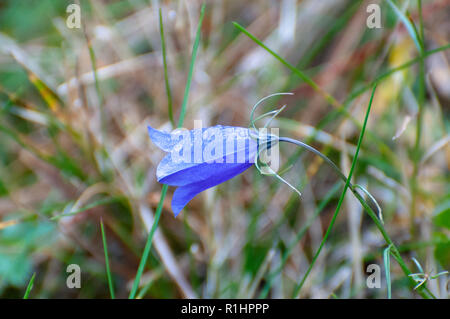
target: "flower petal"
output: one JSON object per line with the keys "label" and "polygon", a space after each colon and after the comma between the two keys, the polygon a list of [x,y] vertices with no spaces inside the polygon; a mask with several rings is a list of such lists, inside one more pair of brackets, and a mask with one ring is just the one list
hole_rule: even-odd
{"label": "flower petal", "polygon": [[[223,137],[222,150],[211,156],[208,161],[204,161],[205,147],[212,147],[207,141],[202,143],[202,156],[199,162],[195,162],[194,146],[186,148],[190,151],[189,161],[180,160],[182,156],[177,155],[178,160],[173,160],[172,153],[163,158],[158,166],[156,174],[158,182],[174,186],[182,186],[207,179],[216,174],[220,174],[222,170],[220,165],[224,164],[241,163],[254,163],[254,159],[257,151],[257,142],[249,136],[248,129],[236,127],[229,127],[217,126],[213,129],[219,130]],[[199,131],[194,129],[191,133],[191,137]],[[231,138],[232,144],[227,144],[227,138]]]}
{"label": "flower petal", "polygon": [[172,150],[176,143],[177,142],[172,139],[172,134],[168,133],[155,129],[150,126],[148,126],[148,132],[151,139],[153,143],[161,149],[166,152],[170,152]]}
{"label": "flower petal", "polygon": [[[174,213],[176,217],[180,212],[187,204],[191,199],[201,192],[207,189],[217,185],[226,181],[240,174],[254,164],[250,163],[240,163],[232,164],[226,163],[224,164],[219,164],[221,168],[220,174],[211,175],[209,179],[203,180],[182,186],[177,188],[174,193],[171,205]],[[210,165],[216,165],[214,164],[207,164]]]}
{"label": "flower petal", "polygon": [[216,175],[220,175],[226,173],[226,171],[235,166],[239,166],[247,163],[250,166],[254,164],[254,157],[256,153],[247,150],[247,157],[249,160],[243,163],[202,163],[198,164],[192,163],[183,163],[175,164],[171,161],[169,153],[160,163],[157,169],[157,178],[158,182],[172,186],[182,186],[209,179]]}

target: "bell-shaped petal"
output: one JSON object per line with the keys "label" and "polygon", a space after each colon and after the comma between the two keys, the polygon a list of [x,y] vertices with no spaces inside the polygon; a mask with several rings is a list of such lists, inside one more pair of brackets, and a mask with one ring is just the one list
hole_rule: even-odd
{"label": "bell-shaped petal", "polygon": [[171,134],[161,131],[155,129],[150,126],[148,126],[148,132],[151,139],[154,144],[164,151],[169,152],[171,151],[175,144],[175,142],[172,138]]}
{"label": "bell-shaped petal", "polygon": [[246,128],[225,126],[214,126],[214,127],[195,129],[190,131],[182,129],[176,130],[171,133],[162,132],[152,128],[148,128],[150,137],[155,144],[163,150],[168,153],[159,164],[157,170],[157,180],[161,183],[180,187],[175,191],[172,203],[173,210],[176,216],[186,204],[196,195],[206,189],[217,185],[241,173],[254,164],[258,148],[257,143],[250,135],[250,130]]}
{"label": "bell-shaped petal", "polygon": [[222,166],[219,173],[213,175],[208,179],[203,180],[182,186],[178,187],[175,191],[173,196],[171,205],[174,213],[176,217],[180,212],[187,204],[188,202],[201,192],[207,189],[222,183],[240,174],[254,164],[249,163],[243,164],[229,164],[225,163],[220,165]]}

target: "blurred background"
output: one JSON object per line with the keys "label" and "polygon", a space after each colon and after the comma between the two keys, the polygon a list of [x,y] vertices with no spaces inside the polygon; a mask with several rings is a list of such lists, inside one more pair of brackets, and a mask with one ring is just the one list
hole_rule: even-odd
{"label": "blurred background", "polygon": [[[174,128],[170,120],[169,105],[173,105],[173,119],[178,123],[201,6],[201,1],[116,0],[42,1],[1,0],[0,11],[0,298],[22,298],[32,275],[36,274],[30,298],[109,298],[100,220],[104,223],[116,298],[128,296],[163,187],[156,181],[155,170],[164,154],[148,138],[146,125],[169,131]],[[288,105],[271,125],[280,128],[280,134],[307,142],[329,156],[347,176],[349,171],[374,80],[379,82],[353,180],[368,189],[383,209],[384,227],[413,273],[419,271],[411,258],[417,258],[427,275],[450,269],[450,205],[449,162],[450,50],[439,49],[450,44],[450,0],[392,1],[407,21],[413,21],[420,36],[423,25],[423,52],[432,52],[422,61],[414,34],[387,1],[327,0],[236,1],[210,0],[206,5],[184,126],[193,129],[194,120],[202,120],[205,125],[248,126],[252,106],[263,97],[276,92],[294,92],[293,96],[276,97],[266,102],[261,112]],[[170,205],[172,187],[164,202],[162,215],[138,292],[138,298],[290,298],[304,276],[334,214],[343,185],[335,173],[315,156],[288,145],[281,145],[282,161],[288,169],[282,176],[302,192],[301,198],[283,183],[252,168],[235,178],[198,195],[175,220]],[[349,191],[322,252],[296,298],[387,298],[383,253],[387,242]],[[396,261],[391,257],[392,296],[399,298],[419,298]],[[282,58],[303,72],[319,86],[315,89],[235,26],[235,20]],[[448,275],[424,283],[437,298],[449,298]],[[66,7],[73,3],[80,5],[81,28],[68,28]],[[158,11],[161,7],[171,99],[166,90]],[[67,288],[69,264],[78,264],[81,270],[81,288]],[[371,289],[366,286],[369,264],[380,266],[381,287]],[[369,4],[379,4],[381,28],[368,28]],[[346,106],[348,114],[335,110]]]}

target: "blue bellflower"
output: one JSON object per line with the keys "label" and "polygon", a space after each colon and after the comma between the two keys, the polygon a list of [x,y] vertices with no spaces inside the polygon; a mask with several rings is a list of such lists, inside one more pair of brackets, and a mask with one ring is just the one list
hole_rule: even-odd
{"label": "blue bellflower", "polygon": [[189,201],[202,191],[222,183],[243,172],[253,165],[258,151],[257,140],[252,138],[250,129],[240,127],[222,126],[217,126],[206,128],[200,128],[192,130],[178,129],[170,133],[160,131],[148,126],[149,135],[154,144],[164,151],[168,153],[158,165],[156,174],[158,182],[177,187],[174,193],[171,205],[176,217]]}

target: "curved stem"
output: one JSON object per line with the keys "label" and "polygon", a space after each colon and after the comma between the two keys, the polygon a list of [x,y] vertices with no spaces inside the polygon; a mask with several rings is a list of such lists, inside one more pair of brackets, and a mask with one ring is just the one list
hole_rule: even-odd
{"label": "curved stem", "polygon": [[[317,155],[327,162],[336,172],[343,181],[346,182],[347,178],[346,177],[336,165],[333,161],[332,161],[325,155],[316,149],[307,144],[297,140],[291,138],[285,137],[280,137],[279,136],[278,141],[291,143],[306,149],[311,152]],[[354,187],[353,186],[350,182],[350,187]]]}
{"label": "curved stem", "polygon": [[[253,108],[251,114],[251,125],[255,131],[251,131],[251,137],[254,138],[265,147],[270,148],[271,142],[287,142],[303,148],[319,156],[336,171],[338,175],[345,183],[344,190],[338,203],[336,211],[318,250],[315,255],[311,264],[302,280],[294,290],[294,297],[298,294],[313,266],[315,261],[324,245],[338,213],[347,189],[349,188],[376,225],[386,242],[391,248],[391,253],[400,266],[412,285],[415,285],[415,281],[409,276],[411,272],[401,256],[399,251],[387,233],[383,225],[383,220],[380,207],[375,199],[366,189],[359,185],[350,183],[351,178],[361,144],[376,87],[375,83],[362,129],[359,139],[356,153],[352,163],[352,167],[348,179],[342,172],[329,158],[319,151],[307,144],[297,140],[286,137],[278,137],[271,134],[267,135],[267,137],[262,139],[256,132],[257,130],[255,124],[256,121],[267,116],[274,114],[271,118],[268,123],[281,111],[284,107],[277,111],[273,111],[263,114],[254,120],[254,113],[258,105],[264,100],[275,95],[282,95],[290,93],[279,93],[271,95],[259,101]],[[418,292],[423,298],[436,298],[426,286],[420,286]],[[360,189],[370,200],[376,207],[378,212],[378,216],[373,210],[357,189]],[[275,176],[299,193],[298,190],[291,185],[275,172],[273,172]],[[255,159],[255,165],[260,171],[257,162],[259,151]]]}
{"label": "curved stem", "polygon": [[[394,258],[399,264],[405,274],[408,276],[412,273],[402,258],[398,249],[387,233],[383,226],[383,221],[381,217],[381,211],[380,207],[374,198],[364,189],[359,185],[354,185],[348,182],[348,186],[352,192],[372,219],[377,227],[380,231],[387,244],[391,246],[391,252]],[[280,137],[276,140],[283,142],[287,142],[301,147],[321,157],[328,164],[332,167],[343,181],[347,184],[347,178],[336,165],[335,163],[322,153],[316,149],[300,141],[286,137]],[[379,211],[379,215],[377,216],[361,195],[356,190],[356,188],[361,188],[375,205]],[[426,286],[421,286],[418,291],[421,296],[425,298],[431,297],[432,299],[436,298]],[[414,282],[412,278],[408,277],[413,284]]]}
{"label": "curved stem", "polygon": [[[331,160],[325,155],[316,149],[309,145],[300,141],[291,138],[285,137],[278,137],[278,141],[291,143],[301,147],[317,155],[323,159],[338,175],[346,184],[347,178],[332,160]],[[349,181],[349,187],[354,194],[357,188],[361,189],[368,197],[370,200],[376,207],[378,211],[378,218],[383,222],[381,209],[379,205],[373,196],[365,189],[360,185],[354,185]]]}

